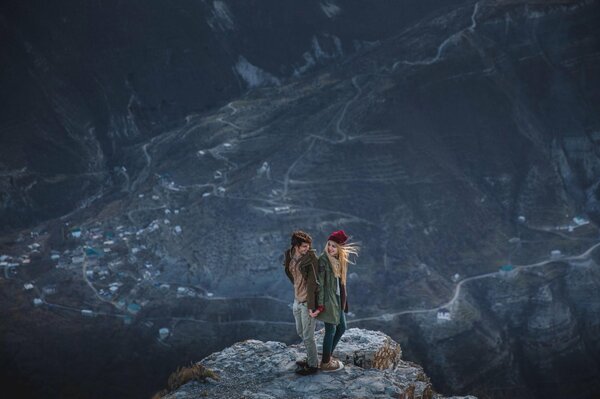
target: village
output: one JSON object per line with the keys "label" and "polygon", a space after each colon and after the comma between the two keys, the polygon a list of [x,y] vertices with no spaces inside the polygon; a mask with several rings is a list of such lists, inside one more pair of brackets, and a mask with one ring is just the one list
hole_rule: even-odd
{"label": "village", "polygon": [[[144,227],[137,229],[127,224],[119,224],[111,219],[103,224],[99,222],[78,226],[66,221],[62,229],[65,247],[60,249],[45,246],[47,232],[30,232],[28,236],[21,237],[22,254],[0,254],[0,263],[4,278],[19,281],[26,292],[30,293],[32,306],[64,309],[79,312],[82,317],[106,316],[119,318],[126,324],[131,324],[150,301],[193,297],[210,298],[215,294],[194,286],[167,282],[160,277],[164,270],[160,260],[148,247],[150,241],[148,236],[154,234],[178,237],[185,233],[177,221],[186,208],[170,208],[163,204],[146,208],[162,214],[161,218],[155,218]],[[89,292],[82,298],[66,296],[71,299],[67,304],[61,294],[61,304],[53,300],[61,290],[69,290],[60,283],[74,277],[82,280],[97,300],[98,306],[90,306]],[[45,275],[39,279],[24,281],[19,277],[21,269],[31,267],[44,262],[51,264],[53,269],[52,278]],[[514,274],[515,268],[510,260],[494,273],[466,278],[455,272],[450,279],[459,286],[467,280],[492,275],[508,278]],[[585,218],[574,217],[571,224],[538,229],[572,232],[576,229],[589,223]],[[452,306],[441,306],[434,314],[438,324],[452,320]],[[168,327],[154,326],[149,322],[149,327],[157,328],[156,337],[161,342],[166,341],[172,333]],[[138,200],[154,204],[162,202],[159,194],[153,194],[146,198],[140,193]],[[552,249],[549,255],[549,260],[560,260],[563,256],[561,249]],[[520,243],[518,236],[509,239],[509,244],[517,247]],[[520,224],[526,223],[525,217],[521,216],[517,219]],[[261,235],[258,240],[266,239]]]}
{"label": "village", "polygon": [[[54,308],[76,311],[83,317],[107,316],[120,318],[124,324],[131,324],[149,302],[154,300],[201,297],[210,298],[214,294],[190,285],[160,281],[163,268],[155,254],[147,249],[148,235],[157,234],[169,234],[175,237],[183,235],[182,226],[170,221],[178,218],[181,210],[159,206],[163,217],[153,220],[143,228],[138,229],[122,224],[116,224],[111,220],[78,226],[66,221],[62,227],[63,243],[62,248],[53,248],[46,245],[50,234],[46,231],[33,231],[21,236],[15,248],[21,249],[21,254],[0,254],[0,267],[4,278],[22,284],[23,290],[30,295],[32,306]],[[32,271],[35,267],[51,268],[48,272],[38,274],[39,278],[23,279],[25,267]],[[81,290],[75,290],[66,283],[82,280],[89,289],[81,296]],[[170,336],[169,328],[162,327],[157,330],[158,339],[165,340]],[[153,203],[159,202],[160,196],[155,194],[147,198]],[[90,291],[96,300],[89,299]],[[144,196],[140,195],[139,201],[143,201]],[[97,306],[89,306],[96,301]]]}

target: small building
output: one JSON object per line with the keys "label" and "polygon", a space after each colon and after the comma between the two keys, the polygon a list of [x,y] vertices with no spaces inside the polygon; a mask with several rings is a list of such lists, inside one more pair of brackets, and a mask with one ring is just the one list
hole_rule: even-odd
{"label": "small building", "polygon": [[58,260],[60,257],[60,255],[58,254],[52,254],[51,256],[51,260]]}
{"label": "small building", "polygon": [[174,231],[176,234],[180,234],[182,233],[182,229],[181,226],[177,225],[176,227],[175,225]]}
{"label": "small building", "polygon": [[32,290],[34,287],[34,285],[30,283],[26,283],[25,285],[24,283],[24,289],[27,290]]}
{"label": "small building", "polygon": [[85,255],[88,257],[99,257],[103,255],[102,250],[95,248],[91,247],[87,247],[85,250]]}
{"label": "small building", "polygon": [[85,317],[94,317],[95,315],[95,313],[91,310],[86,309],[82,309],[81,311],[81,315]]}
{"label": "small building", "polygon": [[562,255],[561,251],[559,250],[552,250],[551,253],[551,258],[554,259],[560,258]]}
{"label": "small building", "polygon": [[34,306],[38,307],[42,305],[43,304],[43,300],[40,298],[35,298],[33,301]]}
{"label": "small building", "polygon": [[501,266],[499,270],[500,274],[505,275],[506,275],[513,271],[514,269],[514,268],[512,264],[506,264],[502,266]]}
{"label": "small building", "polygon": [[167,328],[160,328],[159,331],[159,338],[162,340],[166,339],[170,334],[170,330]]}
{"label": "small building", "polygon": [[77,228],[70,230],[71,237],[76,238],[80,238],[82,235],[81,229]]}
{"label": "small building", "polygon": [[526,221],[526,220],[525,216],[518,216],[518,222],[523,223],[527,222]]}
{"label": "small building", "polygon": [[437,311],[437,320],[442,321],[452,320],[451,319],[451,315],[449,310],[444,308]]}
{"label": "small building", "polygon": [[140,305],[136,303],[130,303],[127,307],[127,309],[130,313],[135,314],[139,313],[141,309],[141,305]]}
{"label": "small building", "polygon": [[574,216],[573,221],[577,226],[580,226],[591,223],[586,218],[580,217],[575,217]]}
{"label": "small building", "polygon": [[79,264],[84,262],[84,256],[73,256],[71,259],[72,263],[75,264]]}
{"label": "small building", "polygon": [[455,282],[456,282],[460,280],[460,275],[459,273],[455,273],[452,277],[452,281]]}

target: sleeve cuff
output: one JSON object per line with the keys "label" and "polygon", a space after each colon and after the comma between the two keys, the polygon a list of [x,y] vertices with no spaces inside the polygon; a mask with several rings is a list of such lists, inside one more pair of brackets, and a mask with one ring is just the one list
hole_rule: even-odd
{"label": "sleeve cuff", "polygon": [[316,310],[320,311],[318,312],[323,312],[325,309],[323,305],[319,305]]}

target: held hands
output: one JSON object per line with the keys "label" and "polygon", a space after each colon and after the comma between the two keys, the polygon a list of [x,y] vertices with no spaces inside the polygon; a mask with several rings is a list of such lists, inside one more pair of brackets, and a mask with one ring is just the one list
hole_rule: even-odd
{"label": "held hands", "polygon": [[313,312],[312,310],[309,310],[309,313],[310,317],[314,318],[318,316],[321,312],[321,310],[318,310],[318,309]]}

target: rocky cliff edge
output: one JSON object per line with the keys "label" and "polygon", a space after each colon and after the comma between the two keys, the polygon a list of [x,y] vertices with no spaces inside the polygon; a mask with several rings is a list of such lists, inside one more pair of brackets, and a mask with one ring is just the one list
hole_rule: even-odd
{"label": "rocky cliff edge", "polygon": [[[302,344],[288,346],[281,342],[271,341],[247,340],[210,355],[194,366],[205,370],[211,370],[215,373],[206,372],[204,377],[187,382],[177,388],[171,386],[172,392],[163,392],[164,399],[221,398],[272,399],[279,398],[367,398],[438,399],[447,398],[435,392],[429,379],[419,365],[402,359],[402,352],[399,344],[381,332],[353,328],[346,331],[333,355],[345,363],[345,369],[335,372],[322,372],[309,376],[300,376],[294,373],[295,361],[305,357],[305,352]],[[323,329],[316,332],[318,347],[322,345]],[[448,399],[477,399],[473,396],[454,397]],[[175,383],[175,372],[170,379],[170,385]]]}

